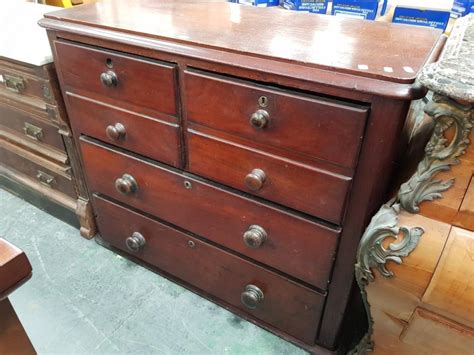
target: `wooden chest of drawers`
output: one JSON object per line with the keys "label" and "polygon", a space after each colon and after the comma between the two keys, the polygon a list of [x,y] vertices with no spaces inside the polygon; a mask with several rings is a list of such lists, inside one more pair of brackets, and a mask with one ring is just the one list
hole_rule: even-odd
{"label": "wooden chest of drawers", "polygon": [[[422,65],[436,59],[443,42],[436,30],[244,7],[232,4],[193,4],[114,1],[49,14],[39,23],[47,28],[74,136],[80,150],[102,242],[248,319],[314,352],[343,349],[342,330],[353,283],[353,266],[358,240],[373,212],[383,200],[398,157],[404,146],[403,129],[410,101],[425,95],[413,82]],[[136,22],[127,14],[136,14]]]}
{"label": "wooden chest of drawers", "polygon": [[74,225],[79,226],[82,236],[90,238],[95,234],[95,224],[75,143],[72,138],[56,74],[51,51],[45,31],[36,25],[45,12],[53,11],[54,7],[21,2],[9,3],[0,4],[0,20],[5,28],[15,28],[13,24],[22,23],[24,27],[19,31],[12,33],[6,30],[0,36],[0,185],[41,208]]}

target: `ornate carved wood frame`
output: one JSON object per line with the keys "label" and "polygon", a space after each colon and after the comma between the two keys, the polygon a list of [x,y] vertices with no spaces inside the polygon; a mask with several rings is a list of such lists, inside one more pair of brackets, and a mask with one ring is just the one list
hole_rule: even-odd
{"label": "ornate carved wood frame", "polygon": [[[416,247],[424,232],[423,227],[399,225],[399,214],[402,209],[410,213],[418,213],[420,203],[442,198],[442,192],[450,188],[455,182],[454,178],[443,181],[434,178],[441,171],[448,171],[452,165],[459,164],[458,157],[464,153],[470,142],[468,138],[474,123],[474,14],[458,19],[439,61],[424,68],[418,79],[419,83],[433,92],[433,97],[423,110],[434,120],[434,131],[425,148],[425,155],[419,164],[416,171],[409,180],[402,184],[396,196],[382,206],[372,219],[360,241],[355,268],[355,275],[365,306],[369,322],[368,332],[350,354],[363,354],[374,349],[372,338],[374,324],[367,298],[366,286],[375,279],[372,269],[376,268],[383,277],[390,278],[395,276],[386,266],[387,260],[402,264],[402,258],[408,256]],[[446,130],[454,126],[455,135],[450,141],[445,135]],[[390,238],[396,240],[389,244],[383,243]]]}

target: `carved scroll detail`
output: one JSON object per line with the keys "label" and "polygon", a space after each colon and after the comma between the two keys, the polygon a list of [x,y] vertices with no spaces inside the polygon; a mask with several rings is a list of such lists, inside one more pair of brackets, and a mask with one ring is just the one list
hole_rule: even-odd
{"label": "carved scroll detail", "polygon": [[[432,117],[435,122],[435,127],[432,136],[425,149],[425,157],[419,164],[417,170],[409,180],[401,185],[398,195],[402,208],[411,213],[419,213],[419,204],[424,201],[430,201],[441,198],[441,192],[445,191],[451,187],[454,183],[454,178],[444,181],[432,179],[434,176],[441,171],[449,170],[451,166],[459,163],[458,157],[464,153],[469,143],[468,137],[473,125],[471,117],[472,106],[459,104],[454,101],[442,96],[434,94],[433,99],[425,108],[425,112]],[[454,137],[450,142],[445,138],[444,133],[447,129],[454,125],[455,133]]]}
{"label": "carved scroll detail", "polygon": [[[361,281],[361,285],[366,285],[374,280],[374,276],[371,269],[377,268],[381,275],[388,278],[393,277],[393,273],[386,268],[386,262],[390,260],[399,264],[403,263],[401,257],[406,256],[415,249],[419,239],[424,232],[423,228],[419,227],[410,228],[405,226],[398,227],[400,208],[400,203],[384,204],[378,212],[374,215],[361,240],[360,246],[357,257],[358,262],[355,267],[356,279]],[[396,240],[386,247],[384,245],[385,240],[390,238]]]}
{"label": "carved scroll detail", "polygon": [[[374,275],[371,268],[376,268],[384,277],[389,278],[394,276],[393,272],[387,269],[386,264],[388,260],[401,264],[402,262],[402,257],[409,255],[416,247],[420,238],[424,234],[424,229],[420,227],[416,227],[398,226],[400,209],[400,204],[392,200],[382,206],[372,219],[360,241],[355,268],[355,277],[361,292],[369,323],[369,327],[368,331],[356,348],[352,350],[351,354],[363,354],[373,350],[374,345],[371,336],[373,333],[373,319],[371,315],[370,308],[367,298],[366,287],[370,282],[374,281]],[[384,242],[391,239],[396,240],[385,247]]]}
{"label": "carved scroll detail", "polygon": [[[390,278],[394,276],[393,272],[387,269],[386,262],[391,261],[402,264],[402,257],[408,256],[416,247],[424,231],[421,227],[398,226],[401,208],[413,214],[419,212],[419,204],[424,201],[430,201],[442,197],[441,192],[446,191],[454,184],[454,179],[443,181],[433,178],[441,171],[448,171],[451,166],[459,163],[458,157],[464,153],[470,142],[468,138],[473,126],[473,106],[460,104],[446,97],[434,94],[433,99],[425,108],[425,112],[432,117],[435,123],[434,131],[425,149],[425,156],[418,166],[416,171],[408,181],[402,184],[396,197],[382,206],[372,219],[365,231],[360,241],[355,268],[355,275],[364,303],[369,323],[368,332],[349,354],[364,354],[373,350],[374,345],[372,338],[374,322],[371,313],[367,297],[366,286],[375,279],[372,269],[377,269],[383,277]],[[453,126],[455,131],[454,137],[449,141],[445,136],[446,130]],[[387,245],[389,239],[396,240]]]}

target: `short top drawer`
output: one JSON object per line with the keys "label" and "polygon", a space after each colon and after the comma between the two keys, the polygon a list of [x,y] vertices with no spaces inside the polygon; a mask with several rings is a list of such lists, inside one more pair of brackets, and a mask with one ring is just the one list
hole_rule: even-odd
{"label": "short top drawer", "polygon": [[102,100],[112,99],[129,109],[140,113],[151,114],[155,111],[170,115],[177,115],[176,72],[175,65],[129,56],[106,50],[92,48],[60,41],[55,41],[55,47],[57,55],[58,67],[63,90],[75,92],[80,91],[87,93],[100,95]]}
{"label": "short top drawer", "polygon": [[187,115],[188,120],[252,140],[299,152],[346,167],[355,167],[368,111],[368,107],[281,90],[262,86],[242,81],[206,75],[200,72],[185,71],[185,91]]}
{"label": "short top drawer", "polygon": [[69,114],[74,134],[78,137],[82,134],[90,136],[162,162],[178,167],[181,163],[180,132],[178,124],[164,121],[145,115],[135,113],[70,93],[66,97],[69,109]]}

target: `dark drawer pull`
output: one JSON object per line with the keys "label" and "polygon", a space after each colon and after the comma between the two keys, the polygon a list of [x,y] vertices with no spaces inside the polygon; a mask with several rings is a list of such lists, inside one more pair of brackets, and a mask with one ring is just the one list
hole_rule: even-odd
{"label": "dark drawer pull", "polygon": [[5,87],[9,90],[16,93],[22,93],[22,92],[25,88],[25,81],[23,78],[19,77],[12,76],[7,74],[2,75],[4,76]]}
{"label": "dark drawer pull", "polygon": [[267,125],[269,118],[269,113],[265,110],[260,109],[253,113],[250,118],[250,122],[253,127],[258,129],[262,129]]}
{"label": "dark drawer pull", "polygon": [[257,225],[251,225],[245,233],[244,232],[243,239],[245,244],[250,248],[256,249],[263,245],[267,238],[267,234],[265,230],[261,227]]}
{"label": "dark drawer pull", "polygon": [[124,125],[120,123],[115,123],[114,125],[110,125],[106,127],[106,134],[109,139],[115,141],[125,138],[126,130]]}
{"label": "dark drawer pull", "polygon": [[115,186],[116,190],[122,194],[127,195],[134,193],[138,188],[137,182],[136,181],[133,176],[132,176],[128,174],[124,174],[121,178],[116,179],[115,184]]}
{"label": "dark drawer pull", "polygon": [[43,137],[43,132],[41,128],[26,122],[25,121],[23,130],[25,134],[25,135],[33,139],[40,141]]}
{"label": "dark drawer pull", "polygon": [[260,169],[253,169],[250,173],[246,175],[245,180],[245,185],[250,189],[254,191],[257,191],[261,189],[266,179],[266,175],[264,171]]}
{"label": "dark drawer pull", "polygon": [[53,176],[46,173],[42,171],[38,170],[37,174],[36,176],[39,182],[44,185],[50,187],[54,184],[55,180],[55,179]]}
{"label": "dark drawer pull", "polygon": [[145,238],[142,234],[138,232],[134,232],[131,236],[126,239],[126,245],[127,249],[133,252],[138,252],[139,250],[143,248],[146,243],[146,239]]}
{"label": "dark drawer pull", "polygon": [[254,285],[249,284],[245,287],[245,291],[241,293],[241,301],[244,306],[250,309],[255,309],[264,299],[264,295],[261,289]]}
{"label": "dark drawer pull", "polygon": [[117,86],[118,82],[118,80],[117,76],[114,71],[108,70],[110,71],[104,72],[100,75],[100,79],[103,85],[107,86],[108,87],[113,87]]}

